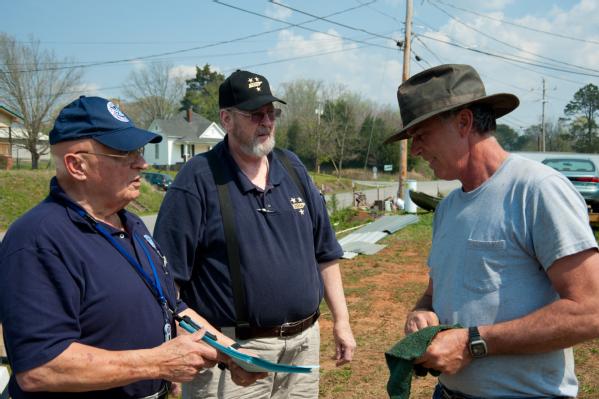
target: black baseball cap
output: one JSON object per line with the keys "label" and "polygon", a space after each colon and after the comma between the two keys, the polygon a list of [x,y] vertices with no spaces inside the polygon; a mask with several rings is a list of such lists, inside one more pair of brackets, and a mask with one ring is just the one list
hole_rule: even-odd
{"label": "black baseball cap", "polygon": [[148,143],[157,143],[162,140],[162,136],[143,129],[137,128],[129,118],[121,111],[117,105],[106,99],[99,97],[90,97],[82,96],[68,105],[59,113],[52,130],[49,134],[49,141],[51,145],[65,141],[89,138],[93,139],[108,147],[121,151],[131,151],[142,147]]}
{"label": "black baseball cap", "polygon": [[273,96],[267,79],[261,75],[247,71],[237,70],[228,77],[219,87],[219,108],[225,108],[234,107],[246,111],[253,111],[269,103],[276,101],[286,104],[287,103]]}

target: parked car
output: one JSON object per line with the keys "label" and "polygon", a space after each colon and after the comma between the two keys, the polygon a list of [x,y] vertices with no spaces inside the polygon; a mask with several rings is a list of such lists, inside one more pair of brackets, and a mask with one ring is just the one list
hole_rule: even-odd
{"label": "parked car", "polygon": [[167,174],[151,172],[142,172],[141,174],[143,178],[153,185],[158,187],[160,189],[166,191],[171,184],[172,184],[173,180],[171,176]]}
{"label": "parked car", "polygon": [[599,171],[593,160],[586,158],[547,158],[541,162],[551,167],[565,175],[584,198],[593,211],[599,211]]}

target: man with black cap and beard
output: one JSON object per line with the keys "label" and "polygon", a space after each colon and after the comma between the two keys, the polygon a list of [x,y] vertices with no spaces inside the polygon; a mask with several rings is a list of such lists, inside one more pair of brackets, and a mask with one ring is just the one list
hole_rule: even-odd
{"label": "man with black cap and beard", "polygon": [[[337,365],[351,361],[355,347],[338,264],[343,252],[330,225],[324,201],[298,157],[290,151],[275,149],[275,122],[281,111],[272,104],[283,101],[273,96],[266,78],[256,73],[238,70],[228,77],[219,88],[220,121],[227,133],[224,140],[207,153],[196,156],[184,166],[169,189],[159,212],[155,233],[172,266],[183,299],[196,311],[245,348],[270,361],[298,365],[317,365],[319,361],[319,304],[324,297],[332,313]],[[201,372],[195,380],[183,386],[183,398],[259,398],[318,397],[318,369],[306,374],[273,373],[245,389],[233,386],[228,370],[214,368],[209,372]]]}
{"label": "man with black cap and beard", "polygon": [[599,336],[599,258],[596,241],[590,228],[586,204],[581,196],[563,175],[544,165],[504,151],[493,135],[496,128],[496,119],[512,111],[520,104],[516,96],[509,94],[486,95],[483,83],[475,70],[469,65],[442,65],[421,72],[400,85],[397,96],[404,127],[386,142],[412,138],[411,154],[425,158],[438,177],[448,180],[459,179],[463,186],[451,192],[438,206],[434,216],[432,245],[428,260],[430,284],[407,318],[405,328],[407,334],[438,324],[462,326],[438,332],[425,353],[414,362],[441,372],[433,398],[557,398],[576,397],[578,388],[572,352],[572,345]]}

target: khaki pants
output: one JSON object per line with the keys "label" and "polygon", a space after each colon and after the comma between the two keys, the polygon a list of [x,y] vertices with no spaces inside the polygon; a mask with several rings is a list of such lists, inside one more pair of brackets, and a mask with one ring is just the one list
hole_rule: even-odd
{"label": "khaki pants", "polygon": [[[183,399],[202,399],[207,398],[230,399],[273,399],[296,398],[317,399],[319,394],[319,370],[316,369],[310,373],[303,374],[295,373],[271,373],[265,378],[248,387],[240,387],[232,382],[229,371],[215,367],[201,371],[192,382],[183,384]],[[257,355],[272,362],[298,365],[318,365],[320,344],[319,326],[317,321],[313,326],[301,333],[294,336],[281,338],[264,338],[239,341],[242,346]]]}

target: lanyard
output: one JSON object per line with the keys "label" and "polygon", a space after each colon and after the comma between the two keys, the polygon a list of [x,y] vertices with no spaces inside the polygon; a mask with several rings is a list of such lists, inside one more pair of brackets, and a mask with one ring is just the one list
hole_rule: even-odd
{"label": "lanyard", "polygon": [[134,268],[148,287],[161,306],[165,320],[164,329],[165,341],[171,340],[171,329],[169,313],[176,314],[174,308],[170,308],[168,301],[164,295],[158,274],[150,253],[147,247],[137,234],[133,232],[133,238],[142,249],[152,270],[153,278],[146,272],[138,261],[116,240],[112,236],[108,230],[81,208],[74,204],[67,202],[68,206],[74,210],[82,217],[92,223],[95,230],[107,240]]}

